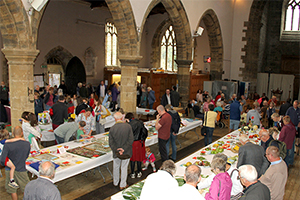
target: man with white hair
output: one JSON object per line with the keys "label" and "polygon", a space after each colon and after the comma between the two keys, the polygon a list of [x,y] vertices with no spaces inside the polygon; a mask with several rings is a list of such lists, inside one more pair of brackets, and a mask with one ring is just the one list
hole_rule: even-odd
{"label": "man with white hair", "polygon": [[39,174],[40,176],[35,180],[30,181],[26,186],[25,188],[23,200],[36,200],[40,199],[53,200],[61,200],[61,196],[59,191],[57,187],[54,184],[52,180],[54,178],[55,174],[55,167],[53,163],[49,161],[45,161],[40,164],[39,169]]}
{"label": "man with white hair", "polygon": [[282,159],[283,158],[279,157],[280,153],[278,148],[273,146],[269,146],[266,151],[266,155],[267,159],[272,163],[265,173],[260,179],[260,181],[268,187],[270,191],[272,200],[282,200],[284,195],[285,189],[285,185],[287,181],[288,172],[287,171],[287,167],[285,163]]}
{"label": "man with white hair", "polygon": [[238,168],[239,171],[239,175],[241,183],[246,187],[243,192],[244,192],[243,196],[238,200],[270,200],[270,192],[267,186],[263,184],[259,181],[257,179],[257,172],[254,166],[250,165],[243,165]]}
{"label": "man with white hair", "polygon": [[243,146],[242,145],[239,149],[238,157],[239,156],[238,160],[237,167],[241,167],[239,166],[247,164],[253,165],[256,169],[259,177],[265,172],[269,165],[269,163],[265,157],[264,155],[264,151],[263,147],[260,146],[252,143],[250,142],[248,137],[246,134],[242,134],[239,139]]}
{"label": "man with white hair", "polygon": [[[113,182],[114,186],[118,186],[120,180],[120,189],[122,190],[128,187],[127,182],[126,184],[128,169],[127,171],[130,158],[132,156],[132,152],[133,134],[131,126],[123,121],[122,120],[123,117],[121,112],[116,112],[114,115],[115,121],[116,121],[115,125],[110,128],[109,133],[109,145],[112,151],[113,155]],[[120,167],[121,169],[121,182],[120,179]]]}
{"label": "man with white hair", "polygon": [[166,112],[164,106],[160,105],[157,108],[158,116],[157,114],[155,126],[156,130],[158,130],[158,140],[159,150],[161,157],[162,162],[163,162],[168,159],[167,148],[166,150],[166,145],[170,137],[170,133],[172,122],[172,118],[170,114]]}
{"label": "man with white hair", "polygon": [[146,179],[143,187],[141,193],[140,199],[143,200],[150,200],[167,199],[171,199],[170,196],[174,190],[178,189],[178,183],[174,177],[173,177],[176,171],[176,167],[175,163],[171,160],[167,160],[165,161],[164,161],[160,169],[155,173],[150,174]]}

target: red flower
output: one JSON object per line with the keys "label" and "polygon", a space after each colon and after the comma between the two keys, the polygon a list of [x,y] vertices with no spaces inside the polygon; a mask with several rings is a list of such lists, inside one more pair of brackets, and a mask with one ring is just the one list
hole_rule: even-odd
{"label": "red flower", "polygon": [[254,116],[252,116],[251,119],[254,119]]}

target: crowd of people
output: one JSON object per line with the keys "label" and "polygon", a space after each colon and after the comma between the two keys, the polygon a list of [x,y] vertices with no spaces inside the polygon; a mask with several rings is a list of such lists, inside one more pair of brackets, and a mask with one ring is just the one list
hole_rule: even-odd
{"label": "crowd of people", "polygon": [[[228,118],[230,132],[248,124],[263,128],[259,133],[261,141],[260,145],[252,144],[247,135],[240,135],[241,146],[239,152],[239,157],[236,169],[227,162],[227,156],[223,154],[215,155],[211,164],[213,174],[201,183],[201,170],[199,166],[193,165],[186,168],[184,178],[186,184],[180,187],[173,176],[176,171],[175,165],[177,150],[175,141],[181,124],[180,115],[172,108],[180,106],[180,96],[175,85],[166,91],[160,100],[160,105],[156,107],[157,114],[154,128],[158,131],[158,146],[163,164],[158,171],[155,162],[155,157],[150,148],[145,146],[145,141],[148,136],[148,132],[141,121],[135,118],[134,113],[124,113],[120,107],[120,85],[116,83],[108,87],[102,81],[95,91],[90,84],[78,83],[77,94],[70,96],[64,82],[57,88],[47,86],[42,93],[37,85],[34,95],[35,99],[35,113],[23,112],[20,120],[22,125],[14,128],[13,133],[14,139],[10,139],[5,129],[1,130],[0,138],[3,150],[0,159],[0,164],[6,167],[6,180],[6,190],[11,194],[13,199],[17,198],[16,190],[20,187],[24,191],[24,199],[31,199],[43,196],[51,196],[55,199],[61,199],[59,192],[52,182],[55,172],[52,162],[42,162],[39,169],[40,177],[30,182],[26,173],[25,162],[31,150],[38,150],[40,146],[37,141],[41,136],[41,131],[37,126],[40,113],[47,109],[51,117],[55,138],[58,144],[105,132],[105,117],[114,112],[113,116],[116,122],[109,130],[109,145],[113,154],[113,184],[121,189],[127,189],[128,165],[131,169],[130,178],[142,178],[142,171],[147,170],[150,164],[154,173],[147,177],[141,195],[141,199],[161,199],[167,194],[166,198],[179,199],[204,199],[196,189],[201,189],[210,186],[210,191],[206,194],[205,199],[282,199],[284,194],[284,187],[287,180],[288,167],[293,164],[294,156],[294,147],[299,145],[300,109],[296,100],[292,105],[290,99],[280,106],[277,113],[275,106],[279,103],[275,96],[269,100],[264,94],[261,98],[257,94],[253,95],[255,101],[248,101],[244,95],[239,98],[234,94],[229,100],[225,100],[225,95],[220,90],[214,99],[206,92],[198,91],[195,99],[189,101],[186,111],[188,117],[197,117],[203,120],[203,134],[205,138],[205,145],[212,143],[212,137],[217,121]],[[153,105],[156,101],[155,91],[143,84],[137,86],[137,106],[153,109]],[[49,185],[47,190],[42,190],[41,184]],[[172,154],[169,158],[170,143],[172,150]],[[263,118],[267,118],[267,122],[263,124]],[[167,189],[171,193],[164,193]],[[280,181],[281,185],[275,184]]]}

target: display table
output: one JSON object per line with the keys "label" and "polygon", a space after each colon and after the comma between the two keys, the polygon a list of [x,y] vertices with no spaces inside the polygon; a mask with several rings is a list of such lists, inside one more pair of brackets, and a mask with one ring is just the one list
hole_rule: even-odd
{"label": "display table", "polygon": [[[232,159],[239,154],[234,152],[230,150],[235,146],[238,141],[239,143],[239,138],[240,132],[237,130],[223,137],[211,144],[193,153],[179,161],[175,163],[176,165],[176,170],[175,177],[183,177],[183,176],[185,172],[185,165],[190,161],[193,165],[196,161],[200,161],[200,160],[196,158],[203,157],[207,160],[210,164],[215,154],[212,154],[211,151],[206,151],[205,149],[209,147],[212,149],[216,149],[216,147],[217,143],[219,147],[223,147],[225,143],[231,146],[227,147],[226,147],[222,153],[223,153]],[[200,166],[201,168],[201,175],[207,176],[212,174],[211,168],[208,166]],[[112,196],[111,195],[111,200],[124,200],[122,193],[124,191],[121,191]],[[249,140],[255,143],[259,143],[260,141],[257,134],[258,134],[259,130],[257,130],[256,133],[251,133],[248,135],[252,136],[256,136]],[[232,166],[236,167],[237,161],[229,160],[233,162]],[[201,182],[202,182],[206,179],[202,177]],[[204,197],[206,192],[203,191],[202,196],[203,194]]]}
{"label": "display table", "polygon": [[[29,165],[35,162],[42,160],[51,160],[55,163],[60,165],[56,170],[55,178],[52,181],[56,182],[63,180],[76,175],[105,164],[112,161],[112,153],[110,149],[106,149],[106,152],[101,150],[96,152],[102,152],[106,154],[100,156],[89,158],[71,153],[67,152],[62,154],[57,153],[58,148],[63,148],[66,150],[74,149],[74,148],[86,146],[96,142],[100,142],[107,146],[108,144],[108,133],[101,133],[103,134],[96,135],[92,138],[88,139],[83,139],[75,141],[64,143],[46,148],[41,150],[41,152],[49,152],[35,156],[30,155],[26,163],[26,169],[33,174],[38,175],[38,171]],[[203,122],[200,120],[190,120],[190,122],[186,121],[186,125],[180,128],[179,134],[194,129],[199,126]],[[158,143],[158,136],[154,133],[149,135],[146,140],[146,145],[149,146]],[[152,126],[153,121],[148,122],[144,122],[146,127]]]}
{"label": "display table", "polygon": [[48,123],[50,124],[40,124],[38,125],[41,131],[41,136],[42,134],[41,140],[42,142],[47,141],[54,141],[55,139],[55,137],[53,131],[52,123]]}

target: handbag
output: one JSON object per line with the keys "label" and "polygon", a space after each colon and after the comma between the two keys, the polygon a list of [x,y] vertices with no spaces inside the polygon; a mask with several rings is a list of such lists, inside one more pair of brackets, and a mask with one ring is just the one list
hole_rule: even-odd
{"label": "handbag", "polygon": [[205,124],[201,129],[201,135],[204,136],[206,135],[206,125],[205,127],[207,120],[207,111],[205,115],[205,120],[204,124]]}

